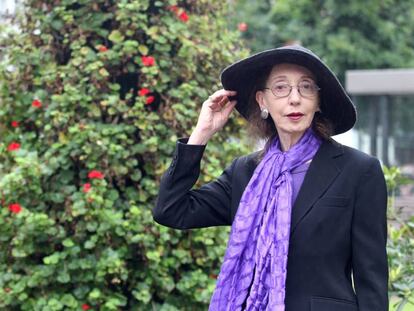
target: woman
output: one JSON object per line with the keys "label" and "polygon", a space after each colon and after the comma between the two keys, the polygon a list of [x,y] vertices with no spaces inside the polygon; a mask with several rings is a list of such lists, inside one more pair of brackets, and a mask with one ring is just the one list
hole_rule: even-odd
{"label": "woman", "polygon": [[[355,108],[336,77],[316,55],[303,47],[288,46],[259,53],[229,66],[223,72],[221,78],[224,89],[216,92],[203,104],[197,125],[189,139],[179,140],[171,166],[162,178],[157,204],[153,211],[154,218],[158,223],[175,228],[184,229],[223,225],[232,225],[228,246],[210,305],[210,310],[369,311],[388,310],[387,286],[388,278],[386,247],[386,187],[379,160],[336,142],[329,136],[342,133],[352,128],[356,120]],[[197,189],[191,190],[199,175],[200,162],[206,144],[213,134],[223,128],[234,106],[267,141],[263,150],[234,160],[218,179]]]}

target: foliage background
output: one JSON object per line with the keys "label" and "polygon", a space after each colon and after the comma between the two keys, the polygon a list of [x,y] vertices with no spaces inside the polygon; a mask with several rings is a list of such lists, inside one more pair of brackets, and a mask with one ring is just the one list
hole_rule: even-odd
{"label": "foliage background", "polygon": [[[0,144],[0,189],[1,193],[0,248],[0,308],[10,310],[88,310],[205,310],[214,287],[229,229],[219,228],[180,232],[155,225],[150,212],[155,200],[159,178],[168,166],[176,139],[188,135],[197,118],[198,107],[213,90],[217,89],[219,71],[233,61],[247,55],[241,46],[245,45],[256,51],[281,45],[287,42],[298,42],[316,51],[343,78],[345,69],[413,67],[414,6],[408,1],[330,1],[292,0],[186,1],[123,0],[119,1],[28,0],[21,15],[15,21],[20,30],[0,26],[1,59],[0,64],[0,133],[3,138]],[[396,167],[385,170],[390,193],[390,217],[397,226],[390,227],[389,249],[390,259],[390,289],[401,309],[409,299],[413,299],[414,277],[413,264],[414,220],[400,221],[392,206],[392,191],[403,181]],[[237,155],[248,152],[244,137],[243,120],[236,117],[208,144],[200,184],[213,178]],[[153,57],[154,64],[146,67],[141,56]],[[88,178],[92,170],[102,173],[103,178]],[[9,210],[10,204],[18,204],[22,212]],[[16,150],[9,150],[12,143],[19,144]]]}
{"label": "foliage background", "polygon": [[[178,232],[156,225],[151,216],[160,176],[169,163],[177,137],[188,136],[197,118],[199,105],[217,88],[219,71],[244,53],[239,44],[239,32],[227,30],[226,14],[227,6],[221,1],[85,1],[33,1],[26,1],[23,14],[16,20],[19,30],[3,29],[0,71],[1,128],[0,159],[0,185],[2,202],[0,227],[0,308],[10,310],[77,310],[81,309],[118,310],[203,310],[209,301],[226,243],[228,229],[219,228],[199,231]],[[234,118],[209,145],[201,182],[211,179],[240,152],[246,152],[237,140],[230,141],[228,137],[239,134],[241,119]]]}
{"label": "foliage background", "polygon": [[412,39],[414,35],[414,5],[409,1],[389,0],[385,1],[375,0],[359,1],[353,0],[345,2],[341,1],[323,0],[318,1],[306,0],[293,1],[289,0],[278,1],[274,0],[268,0],[257,2],[250,0],[241,0],[233,2],[233,23],[243,20],[250,26],[243,36],[254,52],[275,47],[291,42],[299,43],[313,50],[343,79],[346,70],[354,69],[405,68],[414,67],[414,43]]}

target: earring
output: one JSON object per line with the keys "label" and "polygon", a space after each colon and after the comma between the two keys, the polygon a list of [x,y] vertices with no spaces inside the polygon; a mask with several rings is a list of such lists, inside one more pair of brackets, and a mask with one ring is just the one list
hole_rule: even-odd
{"label": "earring", "polygon": [[260,115],[262,119],[267,119],[269,114],[269,111],[265,108],[264,107],[261,111]]}

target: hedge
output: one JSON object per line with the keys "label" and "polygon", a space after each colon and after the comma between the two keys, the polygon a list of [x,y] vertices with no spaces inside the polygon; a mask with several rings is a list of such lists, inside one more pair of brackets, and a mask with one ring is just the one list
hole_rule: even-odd
{"label": "hedge", "polygon": [[[240,33],[236,30],[228,30],[225,1],[193,1],[103,0],[93,1],[77,0],[28,1],[14,23],[17,28],[3,27],[0,42],[2,53],[0,64],[0,135],[0,189],[1,193],[0,242],[0,309],[13,310],[205,310],[216,281],[229,230],[221,228],[179,232],[154,224],[151,214],[160,177],[169,165],[177,138],[188,136],[196,121],[200,105],[219,85],[219,73],[222,68],[246,54],[240,45]],[[220,174],[223,167],[238,154],[246,152],[246,146],[237,138],[243,135],[244,122],[239,118],[232,118],[220,134],[209,143],[200,181],[205,182]]]}

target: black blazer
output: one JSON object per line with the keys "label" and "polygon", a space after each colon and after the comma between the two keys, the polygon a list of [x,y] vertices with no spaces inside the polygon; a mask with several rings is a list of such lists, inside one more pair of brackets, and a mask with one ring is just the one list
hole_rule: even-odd
{"label": "black blazer", "polygon": [[[310,165],[292,210],[290,243],[289,248],[286,287],[286,311],[388,311],[388,271],[386,249],[386,216],[387,196],[385,180],[378,160],[359,151],[339,144],[333,141],[324,141]],[[242,194],[250,179],[257,164],[257,153],[235,159],[219,178],[197,189],[191,190],[199,176],[201,160],[205,146],[185,145],[186,140],[180,140],[177,144],[172,163],[162,178],[157,202],[153,212],[154,220],[163,225],[174,228],[184,229],[223,225],[231,225],[237,210]]]}

